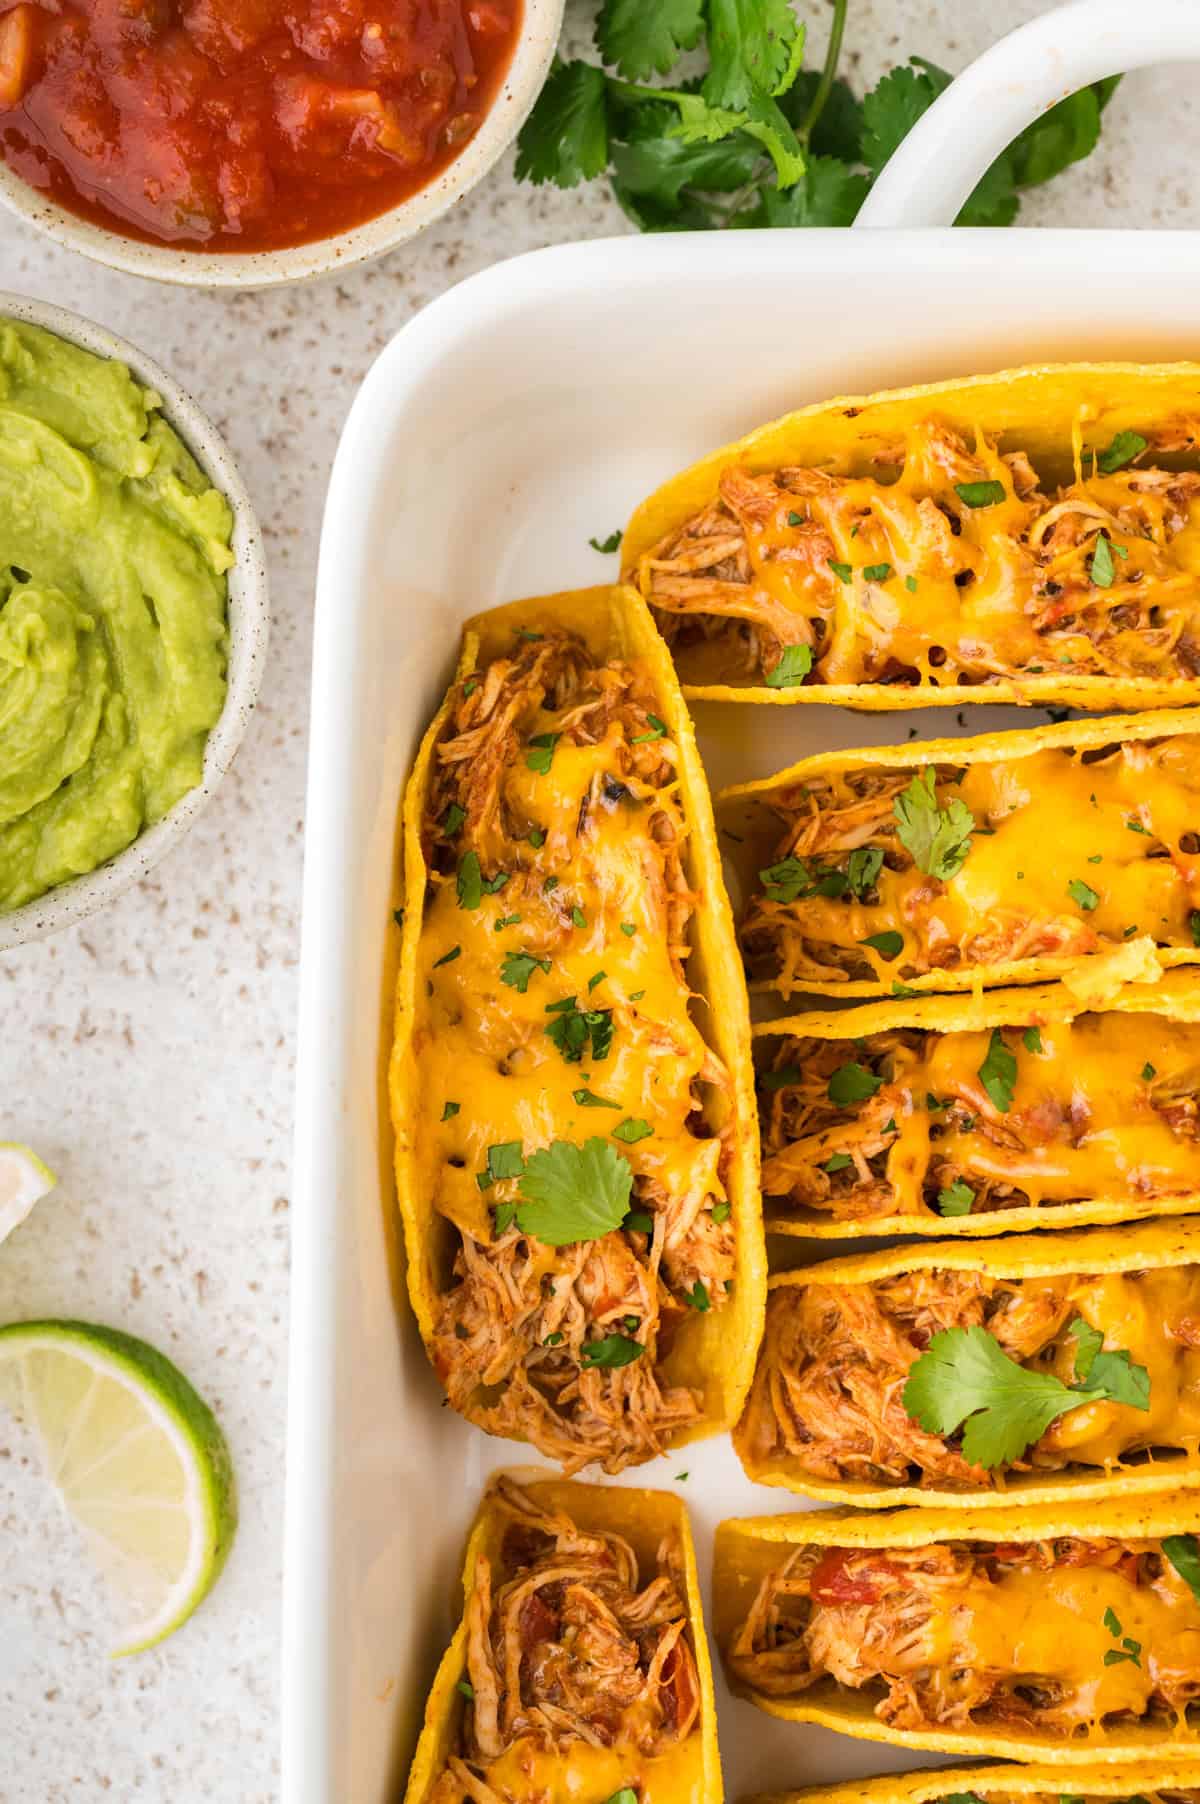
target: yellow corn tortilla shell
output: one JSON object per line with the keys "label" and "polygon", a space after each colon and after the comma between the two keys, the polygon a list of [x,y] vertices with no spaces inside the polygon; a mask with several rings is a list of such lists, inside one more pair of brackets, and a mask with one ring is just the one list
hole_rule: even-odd
{"label": "yellow corn tortilla shell", "polygon": [[[920,1271],[969,1271],[1000,1279],[1140,1271],[1200,1263],[1200,1220],[1156,1221],[1135,1228],[1089,1229],[1013,1237],[992,1245],[966,1241],[899,1247],[824,1261],[771,1277],[770,1291],[800,1288],[813,1283],[832,1286],[865,1285]],[[830,1479],[807,1473],[789,1458],[749,1460],[739,1426],[733,1434],[734,1448],[752,1482],[793,1491],[824,1502],[871,1508],[957,1506],[965,1510],[998,1509],[1017,1504],[1090,1502],[1111,1496],[1118,1485],[1123,1495],[1200,1487],[1200,1450],[1166,1452],[1148,1462],[1011,1474],[1000,1489],[957,1489]]]}
{"label": "yellow corn tortilla shell", "polygon": [[[599,660],[638,658],[651,672],[658,711],[678,749],[679,790],[690,833],[683,857],[691,886],[699,898],[690,928],[693,945],[686,969],[702,1031],[730,1075],[732,1099],[709,1094],[708,1106],[715,1129],[733,1128],[727,1188],[736,1240],[734,1292],[721,1310],[687,1311],[662,1366],[670,1384],[693,1387],[704,1395],[704,1416],[668,1442],[671,1447],[714,1434],[736,1422],[751,1378],[765,1307],[766,1267],[759,1196],[758,1133],[751,1062],[749,1012],[730,907],[723,883],[712,808],[690,720],[666,647],[640,597],[630,589],[603,587],[513,603],[467,621],[459,677],[510,648],[516,629],[564,629],[578,633]],[[390,1071],[398,1198],[405,1233],[409,1296],[424,1341],[431,1341],[438,1296],[449,1281],[458,1232],[433,1208],[428,1177],[421,1171],[417,1127],[421,1105],[420,1044],[425,999],[418,980],[418,957],[427,883],[420,833],[434,752],[448,715],[445,703],[423,739],[403,804],[404,926],[397,989],[395,1038]]]}
{"label": "yellow corn tortilla shell", "polygon": [[[723,1794],[711,1665],[703,1620],[700,1586],[688,1514],[681,1500],[668,1493],[636,1488],[594,1486],[566,1480],[529,1479],[527,1474],[512,1474],[526,1491],[541,1506],[568,1514],[581,1529],[615,1532],[631,1543],[643,1575],[653,1571],[657,1548],[667,1533],[677,1534],[681,1546],[685,1594],[700,1691],[700,1722],[684,1744],[649,1761],[575,1743],[566,1758],[538,1760],[524,1787],[531,1804],[602,1804],[623,1786],[636,1786],[641,1804],[722,1804]],[[465,1616],[439,1665],[430,1694],[405,1793],[405,1804],[424,1804],[458,1737],[464,1704],[458,1685],[467,1675]],[[472,1593],[477,1560],[484,1555],[492,1562],[494,1588],[508,1518],[490,1486],[483,1498],[467,1546],[463,1578],[464,1605]],[[514,1785],[512,1796],[519,1801],[522,1790]]]}
{"label": "yellow corn tortilla shell", "polygon": [[[755,1042],[790,1036],[847,1041],[904,1028],[946,1033],[1072,1021],[1079,1014],[1096,1012],[1097,1005],[1062,982],[962,995],[928,995],[879,1001],[841,1010],[811,1010],[756,1024],[752,1031]],[[989,1237],[1042,1227],[1067,1228],[1200,1213],[1200,1190],[1144,1199],[1133,1194],[1027,1206],[956,1217],[898,1214],[852,1220],[790,1206],[786,1214],[775,1215],[764,1198],[766,1228],[771,1235],[832,1240],[848,1240],[900,1234],[930,1238]],[[1200,1022],[1200,971],[1178,969],[1164,974],[1155,982],[1124,985],[1102,1003],[1104,1012],[1162,1016],[1181,1022]]]}
{"label": "yellow corn tortilla shell", "polygon": [[[769,777],[726,787],[716,795],[717,812],[726,838],[726,866],[743,898],[757,888],[756,871],[771,860],[781,827],[769,804],[778,793],[831,772],[873,768],[914,773],[929,765],[1008,762],[1054,748],[1089,748],[1200,733],[1200,712],[1185,708],[1088,720],[1072,720],[1029,729],[995,732],[962,739],[917,740],[905,745],[874,746],[814,754]],[[1129,982],[1151,983],[1167,967],[1200,963],[1200,948],[1158,946],[1147,934],[1095,954],[1036,957],[984,966],[928,972],[904,980],[904,988],[914,992],[976,991],[1005,984],[1029,984],[1057,980],[1077,989],[1090,1007]],[[886,996],[884,983],[860,979],[841,982],[806,981],[793,987],[810,994],[842,998]],[[761,979],[749,985],[754,992],[780,990],[777,979]]]}
{"label": "yellow corn tortilla shell", "polygon": [[[1064,1794],[1062,1771],[1055,1764],[1018,1765],[1007,1764],[967,1765],[884,1774],[829,1786],[812,1786],[751,1797],[742,1804],[937,1804],[955,1794],[972,1793],[986,1804],[999,1795],[1026,1798],[1046,1793],[1056,1800]],[[1093,1797],[1125,1799],[1163,1789],[1176,1790],[1200,1788],[1200,1760],[1162,1761],[1146,1759],[1133,1768],[1105,1765],[1072,1765],[1068,1793],[1088,1804]]]}
{"label": "yellow corn tortilla shell", "polygon": [[[1042,476],[1065,481],[1071,474],[1073,436],[1081,430],[1083,446],[1103,448],[1121,429],[1141,430],[1200,414],[1200,365],[1193,363],[1147,365],[1082,363],[1023,367],[994,374],[823,401],[788,414],[715,451],[664,484],[635,510],[622,539],[622,569],[625,580],[636,582],[639,560],[667,535],[715,501],[720,471],[732,464],[758,475],[791,465],[819,468],[835,475],[870,474],[876,450],[893,442],[915,423],[933,416],[972,437],[979,426],[1005,449],[1024,449]],[[791,705],[823,702],[873,712],[970,703],[1057,704],[1090,710],[1174,706],[1200,701],[1200,678],[1148,679],[1048,672],[977,685],[814,684],[774,690],[761,683],[741,687],[690,675],[686,656],[681,661],[684,693],[688,698]]]}
{"label": "yellow corn tortilla shell", "polygon": [[[879,1549],[915,1547],[940,1542],[1017,1543],[1061,1537],[1152,1539],[1200,1530],[1200,1495],[1191,1491],[1146,1496],[1105,1498],[1080,1511],[1074,1499],[1036,1506],[1014,1505],[977,1514],[962,1505],[876,1514],[842,1509],[729,1520],[718,1526],[714,1551],[713,1624],[718,1646],[723,1650],[751,1606],[762,1578],[800,1545]],[[904,1730],[883,1723],[874,1715],[872,1694],[845,1689],[826,1676],[792,1699],[755,1693],[729,1673],[731,1687],[768,1714],[799,1723],[814,1723],[854,1737],[905,1748],[1024,1761],[1045,1761],[1072,1768],[1072,1781],[1056,1789],[1075,1791],[1073,1770],[1086,1763],[1105,1766],[1130,1760],[1172,1762],[1200,1758],[1200,1711],[1192,1710],[1181,1724],[1136,1722],[1074,1740],[1017,1726],[1008,1731],[993,1725]]]}

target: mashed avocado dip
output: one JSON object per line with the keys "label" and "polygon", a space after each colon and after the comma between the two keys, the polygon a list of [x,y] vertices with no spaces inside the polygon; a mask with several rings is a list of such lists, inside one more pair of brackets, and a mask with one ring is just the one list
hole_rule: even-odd
{"label": "mashed avocado dip", "polygon": [[125,366],[89,353],[41,329],[0,317],[0,912],[11,910],[75,875],[89,872],[128,845],[200,781],[206,737],[220,716],[226,692],[226,572],[231,566],[232,511],[159,411],[159,396],[137,384]]}

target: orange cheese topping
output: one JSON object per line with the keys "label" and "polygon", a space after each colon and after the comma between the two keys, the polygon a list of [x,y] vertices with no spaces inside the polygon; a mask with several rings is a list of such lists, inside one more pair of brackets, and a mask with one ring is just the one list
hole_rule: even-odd
{"label": "orange cheese topping", "polygon": [[[899,843],[890,805],[869,840],[890,854],[868,899],[815,895],[786,904],[759,897],[752,903],[744,931],[756,962],[773,971],[777,959],[782,988],[816,975],[827,981],[852,975],[876,979],[883,986],[941,968],[984,967],[1043,956],[1080,956],[1146,935],[1160,946],[1195,948],[1200,935],[1200,736],[1181,735],[1155,743],[1125,743],[1115,755],[1089,763],[1077,752],[1052,747],[1025,757],[966,764],[957,783],[945,775],[936,783],[939,809],[959,798],[977,823],[963,866],[944,882],[922,871]],[[885,931],[901,935],[902,947],[886,954],[864,942]],[[816,798],[831,810],[849,803],[848,794]],[[823,862],[845,866],[845,855],[823,854]],[[798,817],[804,819],[805,799],[796,798]]]}
{"label": "orange cheese topping", "polygon": [[[725,1196],[718,1173],[719,1139],[691,1135],[692,1087],[710,1057],[670,958],[668,904],[659,852],[649,832],[649,810],[626,799],[602,799],[621,733],[615,723],[605,740],[590,746],[557,745],[547,773],[534,773],[518,760],[505,775],[505,797],[513,815],[545,835],[544,845],[521,852],[521,866],[497,894],[484,894],[477,909],[459,907],[454,879],[439,879],[427,912],[421,950],[422,974],[429,987],[428,1028],[418,1052],[425,1086],[418,1148],[438,1210],[481,1240],[489,1239],[492,1207],[516,1196],[516,1180],[501,1180],[482,1192],[475,1175],[487,1168],[489,1146],[519,1140],[526,1155],[557,1140],[607,1136],[623,1121],[646,1121],[652,1134],[620,1147],[638,1176],[657,1179],[672,1193],[694,1196],[696,1208]],[[547,1008],[573,997],[580,1009],[611,1014],[611,1051],[598,1060],[588,1046],[580,1062],[567,1062],[547,1032],[560,1017]],[[502,980],[506,958],[523,954],[540,962],[529,971],[525,991]],[[601,798],[588,806],[585,832],[577,831],[582,806],[593,793]],[[575,1100],[581,1090],[604,1099],[598,1106]]]}
{"label": "orange cheese topping", "polygon": [[539,1749],[532,1740],[519,1741],[485,1769],[486,1782],[503,1798],[515,1804],[603,1804],[625,1786],[633,1788],[642,1804],[708,1804],[705,1780],[703,1736],[695,1732],[665,1755],[647,1758],[634,1749],[607,1748],[574,1742],[568,1758]]}

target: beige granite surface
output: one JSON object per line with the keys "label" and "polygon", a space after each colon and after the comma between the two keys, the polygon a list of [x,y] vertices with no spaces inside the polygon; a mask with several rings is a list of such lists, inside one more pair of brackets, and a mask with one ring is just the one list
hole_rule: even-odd
{"label": "beige granite surface", "polygon": [[[98,269],[0,217],[0,286],[65,303],[117,329],[166,364],[202,401],[228,436],[261,513],[271,565],[275,631],[261,707],[233,774],[187,843],[150,880],[80,928],[0,958],[0,1137],[32,1142],[61,1173],[61,1186],[0,1251],[0,1321],[41,1314],[90,1316],[148,1336],[179,1361],[220,1411],[241,1479],[243,1526],[225,1578],[198,1617],[162,1649],[120,1664],[105,1659],[104,1611],[76,1544],[0,1423],[0,1804],[89,1804],[111,1798],[179,1804],[264,1804],[278,1796],[278,1637],[291,1109],[309,648],[314,565],[323,493],[339,429],[358,382],[391,335],[427,303],[477,268],[536,246],[627,229],[601,187],[560,195],[516,186],[509,157],[469,200],[412,246],[338,281],[299,290],[239,296],[180,293]],[[1200,115],[1191,72],[1160,70],[1129,79],[1110,108],[1103,151],[1026,206],[1030,225],[1200,225],[1194,194]],[[894,58],[921,51],[955,69],[1004,29],[1044,9],[1032,0],[853,0],[849,73],[860,84]],[[818,44],[825,0],[805,5]],[[1080,267],[1080,302],[1102,271]],[[571,8],[576,35],[590,9]]]}

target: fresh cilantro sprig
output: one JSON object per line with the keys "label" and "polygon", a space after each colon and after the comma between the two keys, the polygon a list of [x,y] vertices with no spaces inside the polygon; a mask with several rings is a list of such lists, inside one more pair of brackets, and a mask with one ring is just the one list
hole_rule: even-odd
{"label": "fresh cilantro sprig", "polygon": [[949,881],[962,867],[971,849],[971,835],[977,825],[970,810],[959,797],[953,797],[944,808],[937,801],[935,772],[925,766],[894,799],[893,812],[897,825],[897,836],[920,870],[942,881]]}
{"label": "fresh cilantro sprig", "polygon": [[984,1327],[947,1329],[933,1336],[926,1351],[912,1364],[903,1394],[904,1409],[928,1432],[948,1436],[962,1430],[962,1453],[969,1463],[991,1469],[1016,1462],[1061,1414],[1085,1404],[1102,1401],[1120,1402],[1143,1411],[1149,1408],[1150,1382],[1146,1368],[1133,1364],[1128,1351],[1102,1352],[1103,1335],[1078,1317],[1069,1329],[1077,1342],[1075,1365],[1076,1383],[1069,1386],[1052,1374],[1029,1369],[1010,1358]]}
{"label": "fresh cilantro sprig", "polygon": [[[850,225],[889,156],[952,78],[921,56],[889,72],[860,100],[838,75],[848,0],[835,0],[822,70],[803,70],[805,29],[787,0],[603,0],[597,10],[595,41],[603,66],[582,59],[556,62],[518,142],[517,174],[521,179],[568,188],[606,174],[625,213],[641,230]],[[1042,184],[1093,150],[1114,81],[1105,81],[1069,96],[1029,127],[990,167],[958,216],[966,225],[1008,225],[1016,218],[1022,190]],[[706,66],[692,79],[668,81],[686,53],[700,53]]]}
{"label": "fresh cilantro sprig", "polygon": [[604,1139],[594,1136],[581,1145],[561,1140],[528,1156],[521,1174],[515,1218],[521,1231],[555,1247],[595,1239],[619,1228],[628,1213],[633,1177],[631,1165]]}

